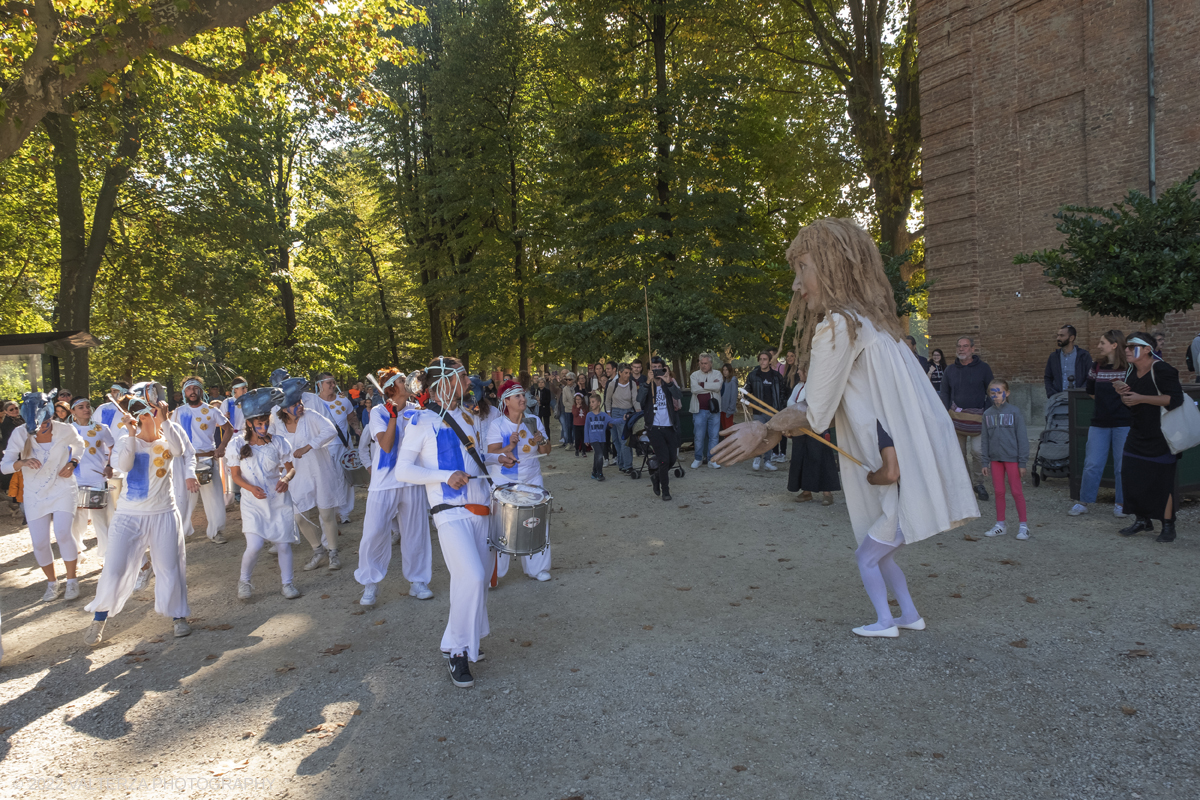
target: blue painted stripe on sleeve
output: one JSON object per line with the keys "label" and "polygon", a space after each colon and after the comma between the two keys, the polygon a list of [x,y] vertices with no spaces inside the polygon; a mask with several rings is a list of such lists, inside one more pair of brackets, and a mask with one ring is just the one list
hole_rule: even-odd
{"label": "blue painted stripe on sleeve", "polygon": [[107,427],[111,425],[117,409],[114,406],[109,408],[105,408],[101,413],[101,422]]}
{"label": "blue painted stripe on sleeve", "polygon": [[[501,466],[501,474],[509,478],[517,479],[518,473],[518,464],[514,464],[507,467]],[[502,447],[508,447],[515,432],[502,435],[503,443]]]}

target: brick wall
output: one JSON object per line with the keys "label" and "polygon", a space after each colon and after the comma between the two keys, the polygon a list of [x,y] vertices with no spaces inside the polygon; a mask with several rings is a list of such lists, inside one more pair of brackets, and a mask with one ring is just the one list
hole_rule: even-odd
{"label": "brick wall", "polygon": [[[1148,190],[1146,0],[918,0],[927,271],[934,284],[930,297],[930,347],[941,347],[952,360],[955,339],[971,335],[998,377],[1039,383],[1059,326],[1072,323],[1080,332],[1080,344],[1092,351],[1100,333],[1115,327],[1127,332],[1135,328],[1129,321],[1088,316],[1047,282],[1037,265],[1012,265],[1013,254],[1057,246],[1061,239],[1051,215],[1064,203],[1110,205],[1131,188]],[[1200,3],[1195,0],[1155,0],[1157,176],[1160,191],[1200,167]],[[1167,359],[1182,367],[1182,352],[1200,329],[1200,310],[1167,318]]]}

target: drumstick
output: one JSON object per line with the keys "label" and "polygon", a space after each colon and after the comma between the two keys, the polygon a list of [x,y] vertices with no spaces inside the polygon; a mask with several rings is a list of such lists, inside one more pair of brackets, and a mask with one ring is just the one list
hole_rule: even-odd
{"label": "drumstick", "polygon": [[[857,465],[866,468],[864,464],[844,450],[809,428],[802,428],[800,432],[833,449]],[[739,388],[744,403],[772,418],[778,412],[767,405],[762,401],[750,394],[743,388]]]}

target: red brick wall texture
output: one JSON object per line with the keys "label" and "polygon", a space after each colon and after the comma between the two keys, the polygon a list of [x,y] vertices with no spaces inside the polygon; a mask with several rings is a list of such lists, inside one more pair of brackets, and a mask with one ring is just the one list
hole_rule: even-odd
{"label": "red brick wall texture", "polygon": [[[1080,344],[1092,351],[1100,334],[1114,326],[1128,332],[1134,327],[1128,321],[1089,316],[1049,284],[1037,265],[1013,265],[1013,254],[1056,246],[1061,240],[1051,215],[1063,204],[1110,205],[1131,188],[1148,191],[1148,150],[1146,0],[918,0],[927,270],[935,284],[930,297],[930,347],[941,347],[951,359],[955,338],[973,336],[996,375],[1019,381],[1039,381],[1059,326],[1072,323],[1080,332]],[[1155,0],[1157,178],[1160,191],[1200,167],[1200,0]],[[1200,310],[1167,318],[1167,360],[1182,367],[1182,353],[1200,329]]]}

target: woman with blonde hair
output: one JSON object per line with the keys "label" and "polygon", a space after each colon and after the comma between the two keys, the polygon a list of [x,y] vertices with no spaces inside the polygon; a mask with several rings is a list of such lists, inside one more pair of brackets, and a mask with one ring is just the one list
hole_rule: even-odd
{"label": "woman with blonde hair", "polygon": [[[840,456],[841,474],[853,531],[859,544],[856,555],[863,584],[877,615],[877,622],[853,629],[854,634],[870,637],[897,637],[901,628],[920,630],[926,626],[909,595],[905,578],[893,557],[903,548],[980,516],[969,480],[958,451],[953,426],[930,383],[902,339],[903,331],[878,248],[869,235],[851,219],[823,219],[801,229],[786,253],[795,274],[793,298],[784,325],[797,324],[794,341],[798,363],[810,362],[805,401],[775,414],[767,423],[751,422],[733,426],[714,455],[723,465],[756,456],[772,449],[782,436],[806,427],[819,432],[836,426],[839,445],[864,466]],[[893,620],[888,603],[889,587],[899,603],[902,616]]]}
{"label": "woman with blonde hair", "polygon": [[561,430],[561,446],[565,449],[574,445],[574,433],[572,411],[576,389],[576,376],[574,372],[568,371],[565,375],[560,394],[559,414]]}

